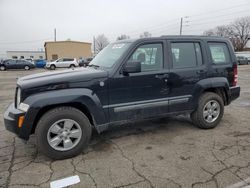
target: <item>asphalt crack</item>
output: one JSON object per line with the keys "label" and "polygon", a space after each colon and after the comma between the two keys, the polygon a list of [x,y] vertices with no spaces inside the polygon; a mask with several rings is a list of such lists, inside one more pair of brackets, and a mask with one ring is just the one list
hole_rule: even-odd
{"label": "asphalt crack", "polygon": [[108,141],[110,142],[114,145],[115,145],[118,150],[120,151],[122,156],[132,164],[132,168],[133,170],[136,174],[147,182],[148,182],[151,188],[155,188],[154,187],[151,181],[139,172],[138,171],[135,167],[135,164],[133,160],[132,160],[124,154],[123,150],[119,147],[120,146],[111,140]]}
{"label": "asphalt crack", "polygon": [[15,137],[13,137],[13,151],[11,157],[10,165],[8,169],[9,175],[6,182],[7,187],[9,187],[10,183],[10,179],[12,174],[12,168],[14,164],[15,151],[16,149],[15,144],[16,140],[15,142]]}
{"label": "asphalt crack", "polygon": [[[73,162],[73,158],[71,161],[71,165],[72,165],[74,169],[74,174],[76,172],[86,175],[91,179],[93,183],[96,188],[98,187],[97,184],[97,183],[94,178],[90,173],[84,172],[77,170],[77,169],[74,163]],[[85,162],[84,158],[83,157],[82,155],[82,160],[81,161]],[[78,164],[80,161],[77,163]]]}

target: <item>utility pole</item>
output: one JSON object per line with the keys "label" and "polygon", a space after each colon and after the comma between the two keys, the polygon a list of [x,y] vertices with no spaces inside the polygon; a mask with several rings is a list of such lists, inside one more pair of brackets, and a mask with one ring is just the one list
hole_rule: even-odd
{"label": "utility pole", "polygon": [[95,44],[96,46],[95,37],[94,35],[93,40],[93,50],[94,54],[93,54],[95,57],[96,48]]}
{"label": "utility pole", "polygon": [[56,27],[54,30],[54,40],[56,43]]}
{"label": "utility pole", "polygon": [[188,16],[184,16],[186,17],[181,17],[180,26],[180,35],[182,35],[183,31],[183,27],[185,26],[187,26],[185,27],[190,26],[186,24],[190,22],[188,20],[184,20],[188,18]]}
{"label": "utility pole", "polygon": [[181,17],[180,26],[180,35],[182,35],[183,22],[183,17]]}

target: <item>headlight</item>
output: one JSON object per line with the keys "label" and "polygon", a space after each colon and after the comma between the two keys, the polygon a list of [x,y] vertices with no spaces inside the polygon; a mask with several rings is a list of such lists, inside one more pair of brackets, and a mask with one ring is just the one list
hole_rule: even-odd
{"label": "headlight", "polygon": [[29,105],[24,103],[20,103],[18,107],[18,109],[23,111],[26,112],[28,111],[29,107]]}
{"label": "headlight", "polygon": [[21,101],[21,90],[18,86],[16,93],[16,107],[18,107]]}
{"label": "headlight", "polygon": [[21,103],[21,90],[18,86],[16,96],[16,105],[17,109],[21,110],[25,112],[27,112],[29,108],[29,105],[24,103]]}

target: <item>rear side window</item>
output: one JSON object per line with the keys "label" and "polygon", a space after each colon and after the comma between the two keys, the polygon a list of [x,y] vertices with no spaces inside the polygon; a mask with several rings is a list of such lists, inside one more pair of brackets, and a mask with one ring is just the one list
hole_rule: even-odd
{"label": "rear side window", "polygon": [[230,61],[230,55],[227,45],[224,43],[217,43],[219,42],[213,43],[209,42],[209,44],[208,42],[209,48],[211,55],[213,63],[214,64],[222,64],[229,63]]}
{"label": "rear side window", "polygon": [[172,43],[171,44],[171,50],[172,54],[173,68],[186,68],[199,66],[203,64],[202,59],[202,55],[201,50],[200,43],[192,42],[176,42]]}

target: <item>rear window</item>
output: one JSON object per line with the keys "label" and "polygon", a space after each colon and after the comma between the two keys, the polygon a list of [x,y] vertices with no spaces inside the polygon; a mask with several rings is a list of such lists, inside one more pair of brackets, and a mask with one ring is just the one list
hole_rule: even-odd
{"label": "rear window", "polygon": [[209,48],[211,55],[213,63],[214,64],[225,64],[230,62],[230,55],[229,50],[226,44],[224,43],[217,43],[219,42],[213,43],[209,42],[209,44],[208,42]]}

